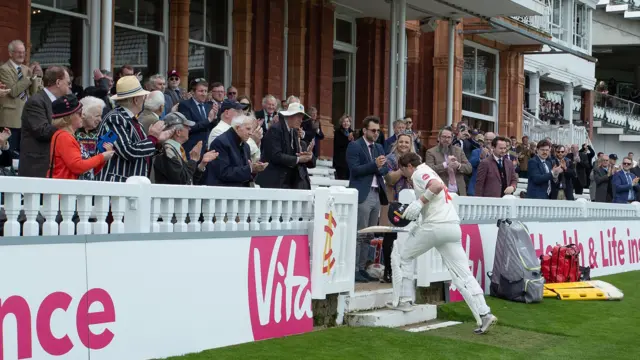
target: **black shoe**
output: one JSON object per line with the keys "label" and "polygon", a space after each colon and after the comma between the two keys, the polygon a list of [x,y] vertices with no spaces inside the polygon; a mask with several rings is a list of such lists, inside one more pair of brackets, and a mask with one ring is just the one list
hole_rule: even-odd
{"label": "black shoe", "polygon": [[368,279],[362,276],[360,272],[355,272],[355,282],[358,283],[368,283],[369,281]]}
{"label": "black shoe", "polygon": [[382,283],[392,283],[392,280],[390,274],[387,274],[383,276],[384,277],[380,279],[381,284]]}
{"label": "black shoe", "polygon": [[380,280],[369,275],[366,271],[367,270],[360,270],[359,273],[360,275],[369,281],[377,281]]}

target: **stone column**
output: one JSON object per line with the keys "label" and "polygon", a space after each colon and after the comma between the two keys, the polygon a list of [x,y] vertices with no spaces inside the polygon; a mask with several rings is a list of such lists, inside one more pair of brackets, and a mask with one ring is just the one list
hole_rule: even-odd
{"label": "stone column", "polygon": [[314,102],[318,110],[320,122],[325,138],[319,145],[319,156],[324,157],[329,157],[333,156],[333,142],[334,128],[332,118],[333,65],[334,14],[335,8],[333,4],[328,2],[324,2],[320,8],[320,38],[316,45],[316,50],[319,60],[317,78],[318,98]]}
{"label": "stone column", "polygon": [[[420,65],[420,30],[415,30],[407,29],[407,51],[406,92],[406,101],[405,116],[411,117],[415,125],[417,126],[418,122],[418,118],[422,116],[419,112],[419,99]],[[416,126],[415,131],[419,129]]]}
{"label": "stone column", "polygon": [[253,0],[234,0],[233,17],[233,32],[232,59],[232,83],[237,89],[239,94],[250,94],[251,88],[252,44],[253,17],[252,6]]}
{"label": "stone column", "polygon": [[591,90],[584,90],[582,93],[581,119],[587,128],[589,136],[589,138],[592,138],[593,132],[593,111],[594,107],[595,91]]}
{"label": "stone column", "polygon": [[534,73],[529,73],[529,98],[528,96],[529,103],[529,108],[533,111],[535,116],[539,118],[539,114],[540,84],[540,76],[538,72]]}
{"label": "stone column", "polygon": [[513,135],[519,138],[522,136],[522,116],[524,85],[524,57],[519,53],[512,51],[502,51],[500,54],[500,87],[498,103],[499,108],[498,113],[498,128],[496,129],[499,135],[504,136],[509,136]]}
{"label": "stone column", "polygon": [[294,94],[300,98],[302,103],[306,105],[305,79],[306,63],[307,55],[306,51],[307,23],[307,0],[289,0],[288,5],[288,27],[287,74],[287,94]]}
{"label": "stone column", "polygon": [[387,21],[373,18],[359,18],[357,22],[357,39],[358,53],[356,59],[356,104],[355,119],[353,119],[353,126],[356,130],[362,127],[362,120],[369,115],[375,115],[380,117],[382,122],[381,127],[389,121],[388,115],[389,53],[390,49],[389,40],[389,27]]}
{"label": "stone column", "polygon": [[170,2],[170,23],[169,46],[169,69],[176,69],[181,77],[181,87],[188,88],[188,65],[189,43],[189,26],[190,4],[190,0],[174,0]]}
{"label": "stone column", "polygon": [[564,109],[563,115],[565,120],[568,120],[572,125],[573,123],[573,88],[574,90],[573,84],[564,84],[563,101],[564,105]]}
{"label": "stone column", "polygon": [[[447,83],[448,61],[449,34],[447,21],[439,21],[438,26],[434,34],[433,80],[433,117],[431,133],[428,139],[429,146],[435,146],[437,139],[437,135],[440,129],[446,125]],[[457,33],[455,44],[454,91],[454,98],[453,111],[454,109],[453,123],[460,122],[462,115],[462,71],[464,66],[463,53],[463,38],[461,34]],[[461,22],[456,29],[460,30],[463,28]]]}

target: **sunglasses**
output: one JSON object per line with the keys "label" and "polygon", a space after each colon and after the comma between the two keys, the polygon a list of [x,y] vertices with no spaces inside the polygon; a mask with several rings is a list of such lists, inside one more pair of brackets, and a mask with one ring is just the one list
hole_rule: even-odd
{"label": "sunglasses", "polygon": [[633,165],[631,163],[625,162],[624,161],[623,165],[628,166],[629,165]]}
{"label": "sunglasses", "polygon": [[228,92],[228,95],[235,95],[238,93],[236,92]]}
{"label": "sunglasses", "polygon": [[378,129],[367,129],[367,130],[372,132],[374,133],[378,133],[382,130]]}
{"label": "sunglasses", "polygon": [[169,81],[177,81],[180,79],[177,77],[171,77],[170,76]]}

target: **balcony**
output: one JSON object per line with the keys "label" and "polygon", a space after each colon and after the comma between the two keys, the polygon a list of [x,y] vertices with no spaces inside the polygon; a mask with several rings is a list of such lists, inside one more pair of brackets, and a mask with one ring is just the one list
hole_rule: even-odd
{"label": "balcony", "polygon": [[[538,0],[492,0],[489,7],[485,2],[476,0],[407,0],[406,20],[421,20],[429,16],[445,18],[454,15],[465,17],[473,17],[474,14],[485,17],[504,16],[543,15],[545,4]],[[338,0],[332,2],[340,12],[356,17],[371,17],[389,20],[390,16],[390,9],[389,0],[383,1],[353,0]]]}
{"label": "balcony", "polygon": [[511,16],[511,18],[529,27],[547,34],[552,34],[551,27],[552,9],[547,5],[541,2],[540,4],[542,11],[542,15],[516,16]]}
{"label": "balcony", "polygon": [[574,124],[558,125],[552,125],[550,122],[541,120],[534,115],[523,109],[523,134],[529,136],[531,140],[537,142],[549,137],[554,144],[560,144],[569,145],[573,143],[576,144],[582,144],[587,143],[589,139],[587,129],[583,126],[579,126]]}
{"label": "balcony", "polygon": [[640,105],[630,101],[606,94],[596,92],[594,104],[594,126],[597,130],[596,134],[605,135],[619,135],[619,141],[627,141],[640,142]]}

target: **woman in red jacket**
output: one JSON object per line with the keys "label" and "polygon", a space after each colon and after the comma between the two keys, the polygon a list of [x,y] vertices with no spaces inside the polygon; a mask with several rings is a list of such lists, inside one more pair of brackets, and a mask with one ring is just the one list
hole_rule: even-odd
{"label": "woman in red jacket", "polygon": [[50,157],[50,165],[47,177],[59,179],[78,179],[80,175],[92,169],[97,173],[101,170],[105,163],[112,157],[114,152],[111,144],[105,144],[104,147],[107,151],[103,152],[85,160],[82,159],[81,148],[74,135],[76,131],[82,126],[82,119],[81,115],[82,105],[73,94],[63,96],[53,102],[52,107],[53,118],[52,125],[59,129],[54,134],[51,140]]}

